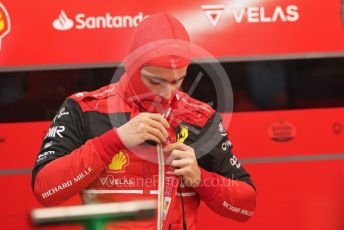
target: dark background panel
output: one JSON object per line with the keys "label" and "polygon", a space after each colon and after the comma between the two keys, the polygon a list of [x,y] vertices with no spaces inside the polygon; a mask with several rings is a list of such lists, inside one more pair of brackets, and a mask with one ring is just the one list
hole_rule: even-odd
{"label": "dark background panel", "polygon": [[[325,58],[321,59],[277,60],[271,61],[239,62],[228,62],[222,64],[231,82],[234,96],[234,112],[311,108],[338,107],[344,106],[344,58]],[[50,120],[66,97],[76,92],[83,91],[92,91],[110,83],[116,70],[115,68],[102,68],[17,72],[0,73],[0,122],[10,122],[29,121]],[[198,74],[202,72],[202,77],[192,96],[205,102],[211,102],[216,109],[217,101],[215,88],[207,74],[202,67],[194,64],[189,67],[187,76],[181,88],[187,92]]]}

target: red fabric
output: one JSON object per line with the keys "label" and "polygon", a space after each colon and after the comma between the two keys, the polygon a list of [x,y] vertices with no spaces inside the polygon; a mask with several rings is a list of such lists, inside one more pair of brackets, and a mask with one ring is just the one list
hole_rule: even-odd
{"label": "red fabric", "polygon": [[232,180],[215,173],[209,172],[201,168],[201,182],[199,186],[194,189],[200,197],[212,210],[221,215],[228,218],[231,218],[238,221],[244,221],[249,219],[253,214],[255,209],[256,203],[256,197],[255,190],[251,186],[244,182],[240,181]]}
{"label": "red fabric", "polygon": [[[42,205],[49,206],[61,203],[87,187],[92,182],[97,179],[106,166],[104,161],[96,151],[93,144],[93,140],[89,140],[84,145],[65,156],[57,159],[49,163],[41,169],[36,178],[34,189],[34,194]],[[86,176],[77,182],[73,180],[82,174]],[[59,192],[54,192],[53,190],[57,191]]]}
{"label": "red fabric", "polygon": [[[76,149],[66,156],[59,158],[49,163],[41,169],[36,178],[34,189],[35,196],[42,204],[47,206],[61,203],[82,190],[89,186],[90,183],[97,179],[105,168],[111,161],[113,155],[125,147],[124,146],[117,133],[116,129],[112,129],[100,136],[88,141],[78,149]],[[58,188],[58,192],[53,192],[54,188]]]}
{"label": "red fabric", "polygon": [[94,147],[96,151],[100,156],[106,164],[110,163],[114,154],[125,147],[118,135],[117,130],[118,129],[112,129],[110,130],[99,137],[95,138],[93,141]]}

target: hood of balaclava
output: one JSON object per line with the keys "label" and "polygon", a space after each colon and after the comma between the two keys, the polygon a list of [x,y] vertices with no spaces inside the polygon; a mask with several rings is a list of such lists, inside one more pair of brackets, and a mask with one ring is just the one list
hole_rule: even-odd
{"label": "hood of balaclava", "polygon": [[163,14],[157,14],[145,18],[133,32],[128,55],[124,61],[125,69],[125,73],[121,80],[121,81],[124,86],[124,92],[126,96],[126,100],[130,104],[134,103],[138,107],[140,112],[144,111],[161,113],[167,109],[174,97],[174,95],[168,100],[167,100],[148,89],[141,80],[141,70],[144,65],[152,65],[167,68],[181,68],[187,66],[190,62],[190,54],[189,45],[190,39],[188,34],[183,25],[175,18],[169,15]]}

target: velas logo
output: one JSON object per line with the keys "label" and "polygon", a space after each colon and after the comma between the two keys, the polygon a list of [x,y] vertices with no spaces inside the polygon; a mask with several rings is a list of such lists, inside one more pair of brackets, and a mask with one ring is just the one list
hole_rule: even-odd
{"label": "velas logo", "polygon": [[6,35],[10,32],[11,27],[10,18],[8,12],[2,3],[0,1],[0,49],[1,51],[1,47],[2,41]]}
{"label": "velas logo", "polygon": [[279,142],[286,142],[291,140],[295,138],[296,134],[297,133],[296,128],[292,123],[282,120],[281,120],[277,122],[276,122],[269,127],[268,132],[269,137],[274,141]]}
{"label": "velas logo", "polygon": [[78,30],[89,29],[112,29],[127,28],[136,27],[146,16],[141,12],[134,16],[125,15],[123,16],[116,15],[116,16],[112,15],[109,13],[105,13],[104,15],[96,16],[90,16],[83,13],[78,13],[73,17],[67,16],[67,14],[63,9],[57,18],[53,20],[52,25],[54,29],[61,31],[66,31],[74,28]]}
{"label": "velas logo", "polygon": [[125,171],[125,167],[129,164],[129,159],[126,153],[122,151],[119,152],[113,156],[112,161],[108,166],[107,169],[108,172],[123,172]]}
{"label": "velas logo", "polygon": [[297,22],[300,17],[299,11],[300,11],[298,6],[293,4],[285,6],[277,5],[273,6],[261,5],[262,4],[256,5],[255,1],[232,1],[225,5],[220,4],[214,5],[201,5],[202,10],[203,10],[210,21],[211,24],[215,27],[218,23],[226,7],[227,10],[226,21],[230,18],[236,23],[268,23],[285,22],[283,23],[292,22]]}
{"label": "velas logo", "polygon": [[63,31],[71,29],[73,27],[74,23],[71,19],[69,19],[65,12],[64,13],[63,9],[58,17],[58,18],[53,21],[53,27],[57,30]]}
{"label": "velas logo", "polygon": [[225,8],[225,5],[202,5],[201,7],[202,9],[205,13],[208,18],[213,26],[215,27],[217,24]]}
{"label": "velas logo", "polygon": [[102,186],[111,187],[115,187],[113,186],[120,187],[124,187],[129,186],[135,184],[135,179],[133,178],[125,178],[127,177],[121,178],[116,178],[112,175],[111,174],[107,174],[106,177],[99,177],[99,181],[100,181]]}

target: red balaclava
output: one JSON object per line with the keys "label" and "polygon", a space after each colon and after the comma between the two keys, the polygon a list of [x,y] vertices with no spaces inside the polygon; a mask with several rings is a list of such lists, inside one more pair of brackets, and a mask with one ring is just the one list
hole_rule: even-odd
{"label": "red balaclava", "polygon": [[123,91],[128,104],[132,107],[131,117],[132,117],[143,111],[161,113],[165,111],[170,105],[175,95],[174,93],[171,97],[169,101],[151,91],[145,86],[141,79],[141,68],[146,65],[152,65],[167,68],[181,68],[187,66],[190,62],[190,56],[189,45],[190,39],[188,34],[183,25],[175,18],[166,14],[157,14],[145,18],[133,32],[132,38],[128,55],[124,61],[126,73],[122,77],[121,82]]}

